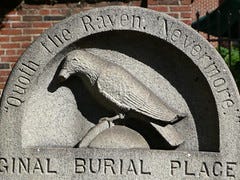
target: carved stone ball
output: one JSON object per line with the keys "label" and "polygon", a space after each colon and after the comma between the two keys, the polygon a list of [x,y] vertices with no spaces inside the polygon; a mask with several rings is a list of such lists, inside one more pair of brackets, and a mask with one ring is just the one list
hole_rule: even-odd
{"label": "carved stone ball", "polygon": [[100,148],[122,148],[126,149],[139,148],[150,149],[150,148],[148,144],[144,138],[137,132],[127,127],[123,126],[116,125],[102,132],[90,143],[89,147]]}

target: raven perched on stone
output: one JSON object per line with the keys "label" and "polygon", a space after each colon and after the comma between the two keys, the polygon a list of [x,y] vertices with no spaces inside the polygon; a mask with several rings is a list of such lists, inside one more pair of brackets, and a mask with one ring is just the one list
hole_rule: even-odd
{"label": "raven perched on stone", "polygon": [[81,77],[85,85],[92,95],[95,97],[97,101],[109,110],[117,114],[116,116],[109,118],[110,117],[101,118],[100,121],[113,121],[119,119],[123,119],[127,116],[140,118],[151,123],[156,129],[165,139],[171,146],[179,146],[184,140],[171,124],[172,124],[186,117],[185,115],[178,113],[168,106],[156,95],[147,87],[136,78],[129,72],[122,67],[114,63],[106,61],[95,55],[85,50],[75,50],[68,53],[65,59],[61,70],[59,74],[59,78],[62,82],[67,79],[72,75]]}

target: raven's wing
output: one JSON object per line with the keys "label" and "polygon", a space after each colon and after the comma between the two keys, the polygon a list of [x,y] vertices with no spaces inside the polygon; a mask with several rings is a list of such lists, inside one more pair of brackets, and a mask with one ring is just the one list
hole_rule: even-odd
{"label": "raven's wing", "polygon": [[107,69],[104,69],[100,75],[97,81],[97,86],[101,94],[106,98],[117,105],[119,108],[127,110],[132,110],[139,113],[154,119],[159,120],[165,122],[171,122],[177,119],[177,113],[175,112],[162,102],[162,100],[157,96],[148,88],[127,71],[121,67],[117,65],[110,64]]}

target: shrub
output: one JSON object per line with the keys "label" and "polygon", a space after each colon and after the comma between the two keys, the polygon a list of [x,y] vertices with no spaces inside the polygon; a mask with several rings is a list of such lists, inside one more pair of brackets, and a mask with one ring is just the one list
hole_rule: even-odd
{"label": "shrub", "polygon": [[[240,88],[240,59],[239,48],[233,47],[231,47],[231,65],[230,69],[237,84],[238,88]],[[221,55],[227,64],[229,66],[230,66],[229,49],[224,47],[220,47],[218,50]]]}

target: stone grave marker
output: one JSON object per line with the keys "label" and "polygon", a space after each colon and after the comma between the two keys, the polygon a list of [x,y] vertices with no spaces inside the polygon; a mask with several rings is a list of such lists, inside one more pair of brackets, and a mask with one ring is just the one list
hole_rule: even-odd
{"label": "stone grave marker", "polygon": [[212,46],[196,32],[186,25],[162,13],[135,7],[105,7],[76,14],[64,20],[45,32],[29,47],[16,64],[9,78],[1,99],[0,114],[0,177],[5,180],[12,179],[56,180],[83,179],[96,179],[100,180],[115,179],[141,179],[145,180],[166,179],[240,179],[239,154],[239,129],[240,125],[239,96],[235,83],[228,68],[220,56]]}

